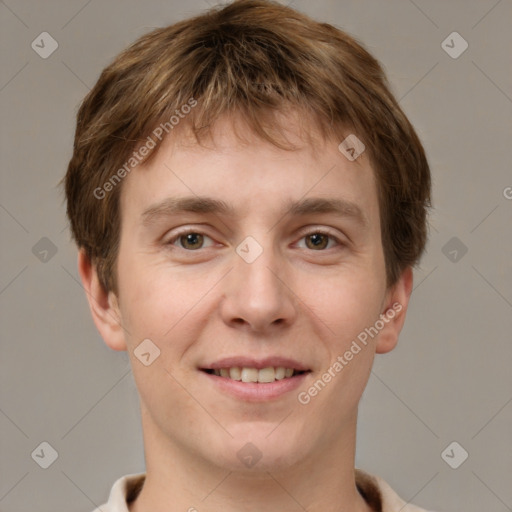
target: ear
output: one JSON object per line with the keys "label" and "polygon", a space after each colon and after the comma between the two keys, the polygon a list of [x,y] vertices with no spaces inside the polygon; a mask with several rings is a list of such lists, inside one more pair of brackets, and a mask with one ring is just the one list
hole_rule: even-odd
{"label": "ear", "polygon": [[106,344],[112,349],[118,351],[127,350],[124,332],[121,323],[121,316],[117,298],[113,292],[107,292],[100,283],[97,273],[97,268],[93,265],[82,248],[78,255],[78,269],[83,286],[85,290],[92,316],[95,324]]}
{"label": "ear", "polygon": [[376,353],[380,354],[389,352],[394,349],[396,345],[405,320],[409,299],[412,291],[413,279],[413,272],[411,267],[407,267],[403,272],[396,284],[391,287],[386,293],[383,310],[381,316],[385,324],[378,337],[376,347]]}

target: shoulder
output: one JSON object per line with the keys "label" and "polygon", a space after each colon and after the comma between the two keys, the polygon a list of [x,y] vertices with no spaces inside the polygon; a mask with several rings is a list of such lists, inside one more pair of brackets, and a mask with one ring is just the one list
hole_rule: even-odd
{"label": "shoulder", "polygon": [[402,512],[430,512],[426,510],[409,503],[400,498],[396,492],[392,489],[388,483],[378,476],[372,475],[356,468],[356,483],[359,490],[370,506],[374,507],[376,511],[385,512],[394,512],[399,509]]}
{"label": "shoulder", "polygon": [[95,509],[93,512],[128,512],[128,503],[134,500],[142,488],[146,474],[144,473],[139,473],[135,474],[130,474],[123,476],[116,480],[111,489],[108,502]]}

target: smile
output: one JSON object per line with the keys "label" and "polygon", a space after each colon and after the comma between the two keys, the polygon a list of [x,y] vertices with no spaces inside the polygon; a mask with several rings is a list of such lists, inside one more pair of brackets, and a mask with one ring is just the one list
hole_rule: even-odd
{"label": "smile", "polygon": [[238,367],[214,369],[209,369],[203,370],[208,373],[235,381],[240,381],[244,383],[270,383],[281,380],[290,378],[296,375],[304,373],[304,371],[296,370],[292,368],[286,368],[282,366],[276,367],[272,367],[272,366],[260,369],[248,367]]}
{"label": "smile", "polygon": [[[255,363],[260,367],[242,365],[234,366],[232,362],[215,363],[215,368],[201,368],[199,373],[205,377],[217,391],[236,399],[248,402],[264,402],[283,397],[303,384],[304,380],[311,371],[305,369],[300,365],[291,364],[284,366],[277,365],[273,367],[269,364]],[[283,360],[280,364],[286,364]]]}

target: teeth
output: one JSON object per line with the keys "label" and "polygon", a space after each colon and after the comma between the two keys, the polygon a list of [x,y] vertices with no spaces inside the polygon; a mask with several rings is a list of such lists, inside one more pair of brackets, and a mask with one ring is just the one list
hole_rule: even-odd
{"label": "teeth", "polygon": [[275,371],[273,367],[266,367],[268,368],[260,369],[258,372],[258,382],[273,382],[275,379]]}
{"label": "teeth", "polygon": [[238,381],[242,380],[241,371],[242,370],[238,367],[234,367],[229,369],[229,376],[232,380],[236,380]]}
{"label": "teeth", "polygon": [[249,382],[258,382],[258,370],[253,368],[242,368],[241,373],[241,378],[242,382],[248,383]]}
{"label": "teeth", "polygon": [[230,368],[214,369],[214,375],[248,383],[254,382],[265,383],[269,383],[286,378],[292,377],[295,369],[282,367],[269,367],[261,369],[246,367],[232,367]]}
{"label": "teeth", "polygon": [[286,370],[284,367],[277,367],[275,370],[275,376],[276,380],[280,380],[284,378],[285,378]]}

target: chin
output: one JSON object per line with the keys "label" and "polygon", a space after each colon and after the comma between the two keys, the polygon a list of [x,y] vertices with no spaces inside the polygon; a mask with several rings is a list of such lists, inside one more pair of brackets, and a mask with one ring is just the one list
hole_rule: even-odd
{"label": "chin", "polygon": [[249,474],[262,473],[285,470],[297,464],[308,453],[307,444],[304,438],[294,434],[278,423],[261,425],[263,424],[250,424],[238,425],[236,429],[228,429],[234,437],[227,439],[227,435],[218,441],[218,448],[224,443],[223,447],[212,457],[214,463],[226,470],[240,472]]}

